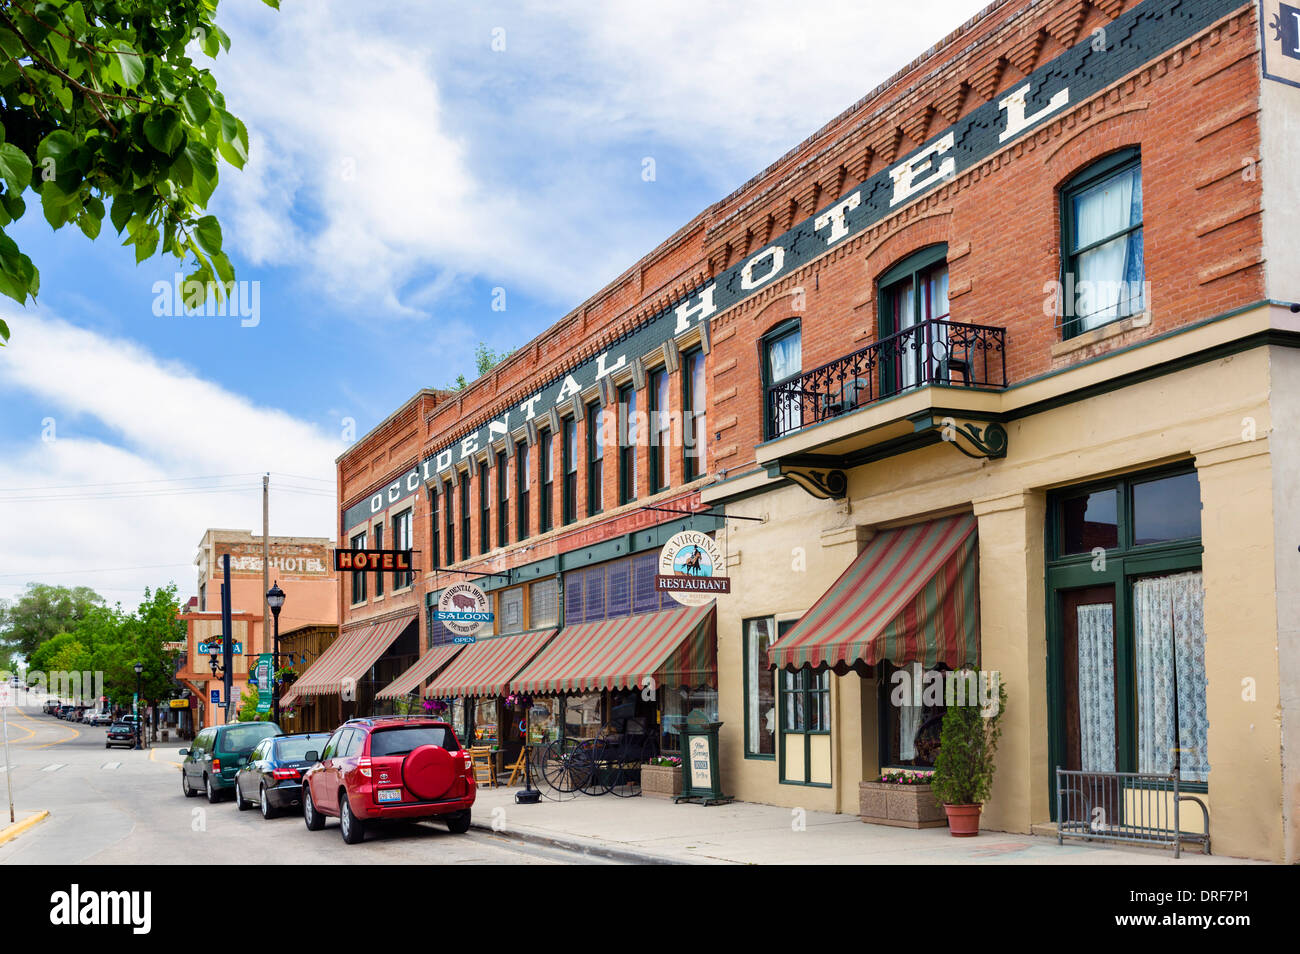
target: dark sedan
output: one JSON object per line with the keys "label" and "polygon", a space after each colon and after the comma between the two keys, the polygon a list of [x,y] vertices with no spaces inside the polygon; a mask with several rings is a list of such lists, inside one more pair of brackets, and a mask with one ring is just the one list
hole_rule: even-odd
{"label": "dark sedan", "polygon": [[264,739],[249,756],[248,761],[237,773],[235,781],[235,797],[237,809],[243,811],[258,805],[264,818],[271,818],[288,808],[301,807],[302,775],[318,758],[318,754],[330,737],[330,733],[311,733],[276,737]]}
{"label": "dark sedan", "polygon": [[106,740],[106,749],[115,746],[122,746],[128,748],[134,748],[136,740],[135,727],[130,723],[116,722],[111,725],[107,731]]}

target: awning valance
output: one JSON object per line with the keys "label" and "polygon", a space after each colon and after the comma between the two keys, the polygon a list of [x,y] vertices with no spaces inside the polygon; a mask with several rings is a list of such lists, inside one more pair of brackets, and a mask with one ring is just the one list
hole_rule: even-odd
{"label": "awning valance", "polygon": [[483,638],[465,648],[425,691],[424,696],[430,698],[453,698],[463,696],[488,696],[505,694],[511,681],[556,634],[557,629],[545,629],[504,636]]}
{"label": "awning valance", "polygon": [[942,662],[953,668],[978,661],[979,619],[976,520],[968,513],[877,533],[852,564],[785,636],[769,649],[769,659],[777,668],[836,667],[860,661],[873,666],[885,659],[897,665],[918,661],[929,667]]}
{"label": "awning valance", "polygon": [[421,688],[426,680],[454,658],[465,646],[458,644],[444,644],[429,648],[419,660],[389,685],[375,695],[377,699],[399,698]]}
{"label": "awning valance", "polygon": [[533,694],[611,689],[642,688],[645,677],[653,677],[657,685],[703,685],[716,683],[716,642],[713,621],[713,602],[699,607],[683,607],[565,627],[560,636],[511,682],[511,690]]}
{"label": "awning valance", "polygon": [[390,646],[405,629],[416,621],[417,616],[413,614],[388,620],[344,633],[307,669],[281,701],[282,706],[290,705],[299,696],[327,695],[340,693],[347,682],[359,679]]}

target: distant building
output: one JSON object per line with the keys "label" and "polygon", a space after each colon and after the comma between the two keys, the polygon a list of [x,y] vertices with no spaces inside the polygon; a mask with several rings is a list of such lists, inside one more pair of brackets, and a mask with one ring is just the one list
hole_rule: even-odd
{"label": "distant building", "polygon": [[[224,697],[220,708],[211,704],[211,690],[222,688],[223,678],[212,674],[210,648],[220,652],[222,557],[230,555],[232,627],[235,646],[232,695],[237,701],[246,686],[251,656],[272,651],[271,638],[264,628],[263,539],[247,530],[208,529],[200,542],[196,557],[198,595],[187,604],[181,617],[187,622],[186,660],[176,677],[196,696],[195,725],[206,726],[224,722]],[[279,619],[282,633],[306,627],[338,627],[337,598],[332,559],[333,541],[327,538],[286,536],[269,538],[268,581],[278,584],[287,596]]]}

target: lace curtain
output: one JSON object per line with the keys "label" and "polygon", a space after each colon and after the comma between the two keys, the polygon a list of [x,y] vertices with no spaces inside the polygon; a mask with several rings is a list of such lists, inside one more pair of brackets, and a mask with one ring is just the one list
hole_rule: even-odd
{"label": "lace curtain", "polygon": [[1194,572],[1138,580],[1133,587],[1135,635],[1137,662],[1138,728],[1138,771],[1164,773],[1171,771],[1178,750],[1181,780],[1203,782],[1208,779],[1206,686],[1202,573]]}
{"label": "lace curtain", "polygon": [[1116,746],[1114,656],[1114,624],[1113,607],[1109,604],[1080,605],[1077,609],[1078,688],[1081,769],[1085,771],[1113,772],[1116,768],[1115,759]]}
{"label": "lace curtain", "polygon": [[904,685],[911,691],[904,694],[905,701],[898,710],[900,745],[900,760],[907,761],[916,758],[915,740],[922,721],[923,709],[922,701],[923,681],[924,673],[921,662],[908,663],[908,678]]}

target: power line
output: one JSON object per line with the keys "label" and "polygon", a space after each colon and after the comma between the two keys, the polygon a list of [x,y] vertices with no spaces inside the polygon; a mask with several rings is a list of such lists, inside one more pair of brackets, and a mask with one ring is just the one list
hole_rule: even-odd
{"label": "power line", "polygon": [[38,574],[24,573],[0,574],[0,580],[19,578],[29,578],[34,575],[42,576],[84,574],[114,572],[122,572],[151,569],[185,567],[193,566],[193,563],[180,563],[176,564],[164,564],[88,569],[57,571],[42,571]]}
{"label": "power line", "polygon": [[183,477],[171,477],[142,480],[43,486],[34,486],[14,488],[0,488],[0,493],[52,490],[65,489],[80,489],[90,487],[120,486],[170,482],[222,479],[255,476],[260,476],[259,472],[240,473]]}

